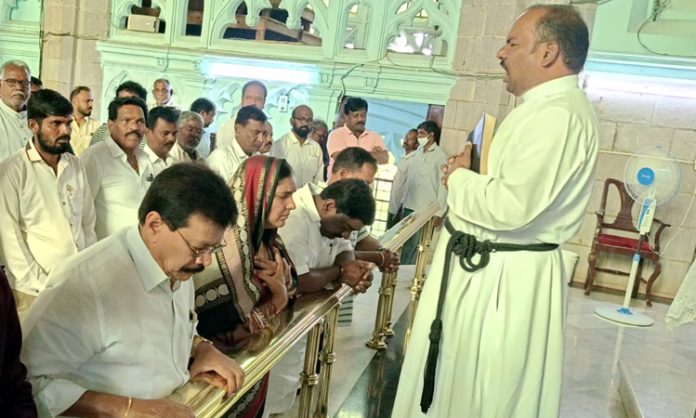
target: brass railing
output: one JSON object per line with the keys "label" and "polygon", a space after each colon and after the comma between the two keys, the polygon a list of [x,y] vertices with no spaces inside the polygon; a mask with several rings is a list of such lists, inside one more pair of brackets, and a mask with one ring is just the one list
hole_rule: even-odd
{"label": "brass railing", "polygon": [[[237,352],[232,355],[245,371],[245,380],[241,389],[233,396],[226,399],[222,390],[202,382],[190,382],[170,397],[172,399],[190,406],[198,418],[222,418],[228,409],[271,370],[274,365],[302,338],[307,334],[307,345],[303,370],[300,376],[301,383],[299,417],[327,418],[332,365],[335,361],[334,344],[338,311],[342,302],[353,290],[344,285],[337,289],[323,291],[301,296],[284,314],[276,328],[254,336]],[[424,228],[420,243],[415,275],[411,289],[411,306],[417,305],[424,279],[424,273],[433,227],[432,218],[439,207],[434,203],[408,216],[384,234],[380,241],[384,247],[393,251],[399,251],[403,244],[420,229]],[[392,335],[391,317],[397,272],[383,275],[379,293],[379,300],[373,337],[367,344],[371,348],[386,349],[386,338]],[[409,335],[415,308],[411,309],[407,334]],[[317,357],[321,362],[320,376],[316,372]],[[316,406],[312,415],[312,401],[316,397]],[[318,394],[314,397],[314,389],[319,384]],[[324,332],[323,345],[319,343]]]}
{"label": "brass railing", "polygon": [[[409,238],[423,228],[416,263],[416,269],[411,288],[411,302],[409,306],[409,321],[406,334],[405,348],[407,344],[417,305],[425,278],[425,270],[428,254],[433,232],[433,217],[439,209],[438,203],[434,202],[428,206],[408,216],[386,232],[381,239],[383,246],[392,251],[399,251]],[[394,335],[391,320],[395,289],[398,272],[383,274],[379,291],[379,295],[375,326],[372,338],[365,343],[370,349],[383,350],[387,348],[386,339]]]}

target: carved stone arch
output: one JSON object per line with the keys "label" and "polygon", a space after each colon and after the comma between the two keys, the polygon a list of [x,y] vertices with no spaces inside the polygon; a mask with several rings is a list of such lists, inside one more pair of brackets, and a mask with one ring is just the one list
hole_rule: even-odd
{"label": "carved stone arch", "polygon": [[[347,42],[348,34],[344,31],[349,23],[349,19],[350,11],[354,6],[358,6],[360,8],[366,8],[369,14],[371,6],[366,0],[350,0],[345,2],[341,11],[341,19],[339,23],[344,29],[341,33],[339,40],[339,44],[342,49]],[[366,45],[365,46],[359,49],[364,49]]]}
{"label": "carved stone arch", "polygon": [[2,0],[0,4],[0,21],[31,21],[25,19],[17,18],[13,15],[17,13],[22,14],[21,10],[29,9],[33,12],[41,7],[41,0]]}
{"label": "carved stone arch", "polygon": [[[236,23],[236,12],[238,8],[245,0],[224,0],[219,2],[219,9],[216,10],[212,20],[212,28],[211,32],[213,39],[222,39],[225,31],[228,25]],[[247,8],[248,6],[248,0],[247,3]]]}
{"label": "carved stone arch", "polygon": [[315,21],[313,24],[317,29],[322,37],[329,36],[329,27],[328,23],[329,17],[329,12],[328,8],[323,0],[310,0],[306,2],[306,3],[311,5],[316,17]]}
{"label": "carved stone arch", "polygon": [[108,82],[104,84],[104,88],[102,92],[102,101],[101,101],[105,108],[111,101],[115,95],[115,91],[118,86],[125,81],[129,79],[133,79],[130,75],[130,71],[126,69],[122,69],[117,72]]}
{"label": "carved stone arch", "polygon": [[[394,37],[399,35],[401,26],[410,24],[420,12],[425,11],[427,14],[427,27],[432,27],[443,33],[437,38],[447,46],[447,53],[444,55],[449,55],[450,46],[454,45],[453,37],[456,37],[456,27],[452,22],[453,17],[449,13],[446,0],[437,3],[430,0],[416,0],[412,2],[407,10],[401,12],[397,12],[407,1],[396,2],[391,10],[394,14],[392,17],[387,19],[383,42],[388,45]],[[438,5],[445,5],[445,7],[438,7]],[[442,8],[446,9],[443,12]]]}
{"label": "carved stone arch", "polygon": [[[142,0],[126,0],[128,1],[112,2],[114,5],[112,11],[111,24],[116,28],[123,28],[125,25],[125,20],[132,12],[132,7],[142,7]],[[159,19],[164,21],[166,25],[165,32],[169,32],[171,29],[171,23],[169,17],[171,14],[171,4],[165,0],[152,0],[151,7],[159,9],[160,11]]]}
{"label": "carved stone arch", "polygon": [[263,9],[272,8],[269,0],[247,0],[246,3],[247,7],[246,24],[251,27],[256,26],[259,22],[259,15]]}

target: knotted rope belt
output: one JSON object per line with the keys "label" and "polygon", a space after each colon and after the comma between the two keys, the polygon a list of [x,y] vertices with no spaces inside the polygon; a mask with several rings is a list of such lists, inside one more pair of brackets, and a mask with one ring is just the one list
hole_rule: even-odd
{"label": "knotted rope belt", "polygon": [[[436,367],[439,353],[439,345],[442,334],[442,322],[441,317],[444,304],[448,280],[451,270],[451,261],[453,257],[458,256],[460,265],[466,272],[474,272],[487,266],[490,259],[490,253],[495,252],[530,251],[538,252],[555,250],[559,244],[544,243],[534,244],[517,244],[495,243],[488,240],[481,242],[477,240],[475,236],[455,230],[446,216],[443,223],[451,236],[447,243],[446,254],[452,254],[445,257],[445,262],[442,274],[441,284],[436,312],[436,316],[431,325],[429,337],[430,342],[424,376],[424,383],[421,401],[421,411],[426,414],[433,400]],[[476,255],[480,256],[477,264],[473,259]]]}

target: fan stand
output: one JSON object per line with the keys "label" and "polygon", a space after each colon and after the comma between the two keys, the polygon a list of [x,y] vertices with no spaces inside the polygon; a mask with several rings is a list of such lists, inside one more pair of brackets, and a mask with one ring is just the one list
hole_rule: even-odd
{"label": "fan stand", "polygon": [[636,253],[634,254],[628,282],[622,306],[618,308],[612,307],[599,307],[595,309],[595,314],[602,318],[615,323],[631,326],[642,327],[649,327],[654,324],[654,320],[645,314],[631,311],[630,307],[631,295],[637,276],[637,272],[641,258],[640,255],[640,249],[652,225],[656,204],[654,193],[653,189],[643,202],[639,219],[639,225],[638,229],[640,234]]}

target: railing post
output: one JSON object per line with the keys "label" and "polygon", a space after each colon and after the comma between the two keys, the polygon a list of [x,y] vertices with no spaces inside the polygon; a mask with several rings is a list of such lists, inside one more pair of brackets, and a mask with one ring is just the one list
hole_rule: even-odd
{"label": "railing post", "polygon": [[405,335],[403,349],[405,353],[407,349],[414,320],[421,293],[425,279],[425,270],[427,263],[427,259],[434,229],[434,218],[431,218],[423,228],[423,230],[420,241],[416,263],[416,268],[415,273],[410,291],[411,295],[411,301],[409,305],[409,317],[408,326]]}
{"label": "railing post", "polygon": [[321,355],[321,365],[319,383],[319,389],[316,408],[314,418],[328,418],[328,409],[329,393],[331,380],[332,366],[335,361],[336,357],[334,350],[334,346],[337,322],[340,305],[336,305],[328,315],[325,324],[324,331],[325,329],[323,347]]}
{"label": "railing post", "polygon": [[311,414],[311,406],[313,395],[314,386],[318,383],[318,376],[316,372],[316,362],[318,355],[321,333],[323,322],[318,322],[309,332],[307,338],[307,345],[304,362],[304,369],[300,376],[301,386],[299,412],[298,416],[301,418],[310,418]]}
{"label": "railing post", "polygon": [[[391,289],[389,293],[386,302],[385,318],[384,319],[383,334],[387,337],[391,337],[394,335],[394,331],[392,327],[392,323],[391,319],[392,315],[394,298],[397,284],[398,274],[398,268],[393,272],[393,276],[391,279]],[[397,256],[400,256],[401,251],[400,248],[397,252]]]}
{"label": "railing post", "polygon": [[371,339],[366,342],[367,347],[378,350],[385,350],[387,346],[385,339],[386,337],[384,332],[387,327],[387,322],[388,320],[387,313],[390,295],[393,293],[393,289],[392,282],[396,283],[396,272],[390,273],[383,273],[379,293],[378,305],[373,334]]}

